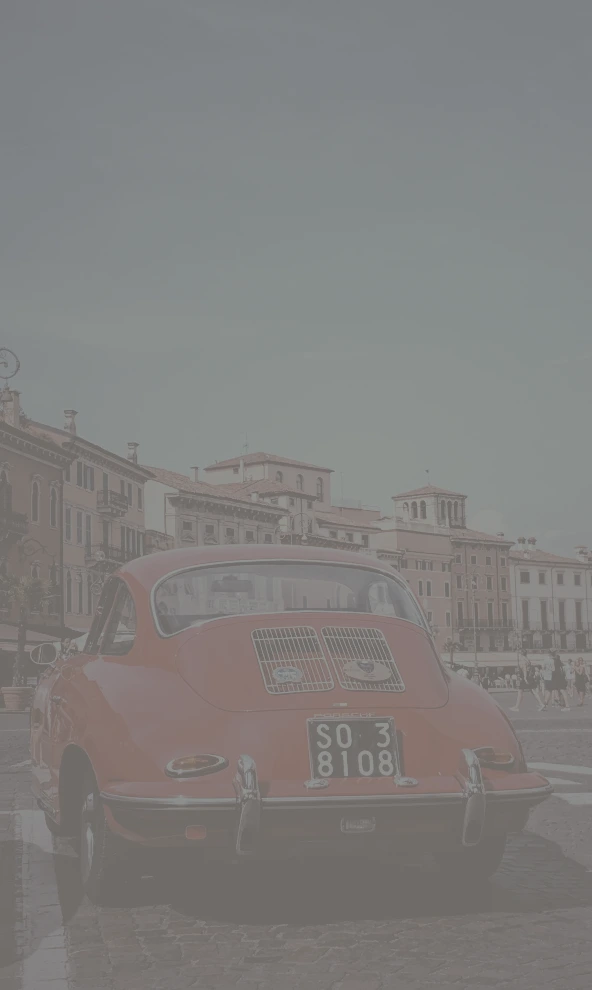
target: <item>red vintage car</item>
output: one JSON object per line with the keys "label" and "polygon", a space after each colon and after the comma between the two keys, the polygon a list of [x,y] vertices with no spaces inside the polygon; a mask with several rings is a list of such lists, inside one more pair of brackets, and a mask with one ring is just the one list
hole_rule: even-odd
{"label": "red vintage car", "polygon": [[483,689],[443,669],[420,608],[407,586],[391,567],[367,555],[315,548],[258,545],[170,550],[132,561],[107,580],[83,653],[58,658],[40,678],[31,712],[31,742],[35,794],[52,831],[79,838],[82,882],[91,899],[103,898],[131,846],[199,848],[209,858],[351,855],[414,863],[429,856],[443,872],[467,870],[473,878],[490,876],[501,861],[507,834],[524,828],[530,809],[552,792],[545,778],[527,769],[519,742],[507,718]]}

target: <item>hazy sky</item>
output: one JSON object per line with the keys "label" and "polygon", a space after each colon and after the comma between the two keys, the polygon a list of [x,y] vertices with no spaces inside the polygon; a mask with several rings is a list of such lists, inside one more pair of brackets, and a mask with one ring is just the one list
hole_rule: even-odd
{"label": "hazy sky", "polygon": [[580,540],[591,545],[592,207],[592,2],[586,0],[147,0],[0,0],[0,290],[3,342],[18,351],[23,367],[18,381],[27,414],[61,423],[64,407],[77,407],[80,433],[124,453],[126,440],[139,440],[141,459],[180,470],[240,453],[246,431],[250,446],[334,467],[336,493],[389,509],[392,493],[431,481],[468,493],[473,522],[513,535],[535,535],[550,550],[569,553]]}

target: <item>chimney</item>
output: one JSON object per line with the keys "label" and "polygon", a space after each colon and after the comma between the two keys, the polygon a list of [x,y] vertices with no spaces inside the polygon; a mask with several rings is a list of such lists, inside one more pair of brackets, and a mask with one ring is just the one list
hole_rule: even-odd
{"label": "chimney", "polygon": [[138,457],[137,450],[140,444],[136,442],[128,442],[127,444],[128,450],[127,459],[133,463],[138,464]]}
{"label": "chimney", "polygon": [[526,543],[526,538],[522,537],[519,537],[516,542],[522,546],[524,546]]}
{"label": "chimney", "polygon": [[534,547],[535,546],[537,541],[536,538],[532,537],[529,537],[527,543],[528,541],[528,544]]}
{"label": "chimney", "polygon": [[241,481],[245,481],[245,467],[244,460],[245,459],[241,458],[239,464],[239,473]]}
{"label": "chimney", "polygon": [[65,421],[64,425],[64,429],[74,435],[77,433],[75,419],[77,411],[73,409],[64,410]]}
{"label": "chimney", "polygon": [[10,390],[6,384],[0,395],[0,400],[2,404],[2,413],[5,422],[13,427],[20,428],[20,419],[21,415],[20,406],[20,393],[15,390]]}
{"label": "chimney", "polygon": [[197,466],[192,466],[190,470],[193,472],[193,481],[195,482],[199,482],[199,467]]}
{"label": "chimney", "polygon": [[505,536],[504,532],[498,532],[496,535],[501,538],[504,538]]}

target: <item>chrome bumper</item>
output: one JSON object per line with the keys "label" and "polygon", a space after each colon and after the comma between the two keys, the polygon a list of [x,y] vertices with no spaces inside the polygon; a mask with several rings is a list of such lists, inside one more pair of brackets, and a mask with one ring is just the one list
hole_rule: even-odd
{"label": "chrome bumper", "polygon": [[363,796],[335,796],[323,794],[282,797],[261,797],[255,761],[249,755],[242,755],[239,759],[233,783],[236,797],[220,798],[190,798],[186,797],[154,798],[117,795],[101,792],[101,800],[115,812],[118,808],[164,815],[173,812],[226,812],[234,822],[234,843],[236,856],[243,857],[251,855],[254,851],[262,817],[266,811],[313,810],[348,810],[360,814],[367,810],[400,807],[427,808],[464,807],[460,837],[464,846],[476,846],[482,838],[488,806],[518,805],[528,810],[547,798],[553,790],[550,784],[540,787],[508,790],[486,791],[478,758],[473,750],[462,750],[462,766],[457,777],[461,788],[454,792],[423,794],[410,792],[387,795]]}

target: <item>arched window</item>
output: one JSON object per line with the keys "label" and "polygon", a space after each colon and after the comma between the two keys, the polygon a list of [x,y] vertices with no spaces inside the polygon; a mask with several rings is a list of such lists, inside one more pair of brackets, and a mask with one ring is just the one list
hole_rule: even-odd
{"label": "arched window", "polygon": [[40,580],[40,569],[39,564],[36,563],[31,566],[31,576],[33,580],[38,581]]}
{"label": "arched window", "polygon": [[50,490],[50,525],[53,529],[57,527],[57,511],[58,497],[56,488],[53,485]]}
{"label": "arched window", "polygon": [[69,570],[66,575],[66,606],[65,610],[68,614],[72,612],[72,578]]}
{"label": "arched window", "polygon": [[445,501],[441,501],[440,511],[440,515],[442,520],[446,520],[446,505]]}
{"label": "arched window", "polygon": [[408,514],[409,510],[409,506],[408,502],[404,502],[403,505],[403,509],[404,513]]}
{"label": "arched window", "polygon": [[12,511],[12,487],[10,484],[5,470],[2,470],[0,477],[0,513],[7,515]]}
{"label": "arched window", "polygon": [[31,500],[31,519],[33,523],[38,523],[40,514],[40,488],[38,480],[34,480],[32,485]]}
{"label": "arched window", "polygon": [[275,478],[276,482],[283,482],[283,474],[281,471],[277,471],[276,474]]}
{"label": "arched window", "polygon": [[418,511],[417,504],[416,502],[412,502],[411,505],[411,516],[413,519],[417,519],[418,515]]}
{"label": "arched window", "polygon": [[453,510],[454,520],[457,521],[458,519],[458,510],[459,506],[457,501],[454,502]]}
{"label": "arched window", "polygon": [[318,498],[322,501],[323,499],[323,480],[319,476],[316,483],[316,493]]}
{"label": "arched window", "polygon": [[448,518],[450,522],[452,519],[452,502],[449,500],[447,504]]}
{"label": "arched window", "polygon": [[420,518],[422,519],[427,519],[426,503],[423,499],[420,503]]}
{"label": "arched window", "polygon": [[298,491],[303,491],[304,486],[304,482],[303,475],[299,474],[296,479],[296,487]]}

